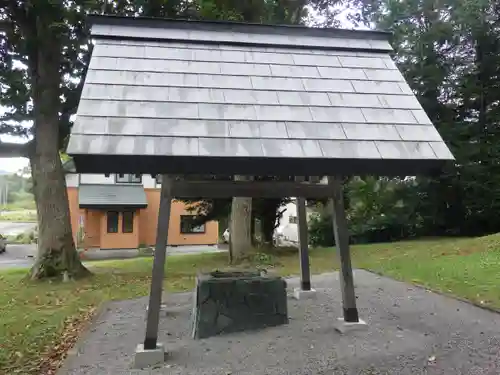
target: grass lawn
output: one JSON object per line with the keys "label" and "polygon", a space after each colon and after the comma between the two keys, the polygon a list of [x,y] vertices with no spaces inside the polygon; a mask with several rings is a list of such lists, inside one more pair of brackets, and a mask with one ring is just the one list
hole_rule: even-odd
{"label": "grass lawn", "polygon": [[[93,277],[87,280],[65,284],[48,282],[36,284],[22,281],[25,270],[0,272],[0,374],[53,374],[64,353],[72,344],[97,306],[105,301],[148,295],[152,260],[148,257],[130,260],[97,262],[92,264]],[[357,246],[353,246],[353,260],[356,267],[369,269],[398,279],[418,284],[500,309],[500,234],[476,239],[443,239]],[[174,256],[168,258],[165,286],[168,291],[183,291],[193,287],[195,274],[199,270],[210,270],[226,267],[227,259],[224,253]],[[257,254],[248,266],[256,265],[275,268],[282,275],[299,274],[298,254],[287,251],[277,255]],[[336,254],[333,249],[313,249],[311,253],[311,273],[329,272],[337,268]]]}

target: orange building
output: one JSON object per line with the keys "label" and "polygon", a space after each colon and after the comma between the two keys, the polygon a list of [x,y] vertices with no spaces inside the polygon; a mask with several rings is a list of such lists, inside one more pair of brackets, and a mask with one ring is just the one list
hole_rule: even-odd
{"label": "orange building", "polygon": [[[65,171],[73,234],[75,240],[79,247],[107,249],[133,249],[143,246],[154,246],[156,239],[158,212],[160,199],[160,185],[158,180],[148,175],[106,175],[76,174],[71,161],[64,164]],[[193,213],[186,211],[186,205],[180,201],[172,201],[168,239],[168,244],[173,246],[180,245],[213,245],[218,243],[218,224],[215,220],[200,226],[195,226],[193,222]]]}

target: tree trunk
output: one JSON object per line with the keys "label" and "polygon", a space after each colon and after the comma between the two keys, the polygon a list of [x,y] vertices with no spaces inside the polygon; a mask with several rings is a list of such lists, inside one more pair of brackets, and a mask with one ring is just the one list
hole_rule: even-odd
{"label": "tree trunk", "polygon": [[[252,247],[252,232],[251,228],[252,214],[252,198],[233,197],[231,212],[230,235],[231,262],[237,262],[243,259],[250,251]],[[235,181],[246,181],[249,179],[245,176],[235,176]]]}
{"label": "tree trunk", "polygon": [[275,228],[276,216],[276,212],[269,212],[261,218],[261,228],[263,240],[264,244],[268,244],[268,245],[273,243],[273,236]]}
{"label": "tree trunk", "polygon": [[68,198],[61,164],[57,150],[53,151],[46,147],[43,142],[38,141],[35,145],[39,149],[30,159],[38,219],[38,249],[36,261],[30,272],[31,279],[39,279],[56,277],[69,278],[79,278],[91,274],[82,264],[78,256],[73,239],[70,220]]}
{"label": "tree trunk", "polygon": [[254,202],[252,199],[252,205],[251,224],[251,239],[252,247],[254,247],[254,248],[258,246],[260,241],[258,230],[256,214],[254,208],[253,210]]}
{"label": "tree trunk", "polygon": [[39,279],[57,277],[65,279],[82,277],[91,274],[82,264],[77,253],[72,234],[66,185],[59,153],[59,143],[60,75],[59,71],[61,51],[61,44],[50,25],[40,20],[37,24],[37,31],[39,35],[43,35],[30,62],[34,111],[34,138],[30,151],[30,159],[33,183],[33,190],[35,198],[38,218],[38,251],[36,261],[30,272],[31,279]]}
{"label": "tree trunk", "polygon": [[280,208],[283,201],[282,199],[277,199],[273,198],[263,200],[261,207],[262,211],[260,213],[261,227],[262,239],[265,244],[273,244],[273,239],[274,231],[277,225],[275,224],[280,216]]}

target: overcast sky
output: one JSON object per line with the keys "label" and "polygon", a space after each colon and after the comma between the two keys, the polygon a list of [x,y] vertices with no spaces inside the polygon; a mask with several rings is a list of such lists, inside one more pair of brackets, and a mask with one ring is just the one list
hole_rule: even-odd
{"label": "overcast sky", "polygon": [[[28,159],[26,158],[0,158],[0,171],[15,172],[20,171],[18,170],[22,169],[28,165]],[[1,139],[5,142],[10,142],[12,141],[12,137],[2,136]],[[16,141],[15,138],[14,141]]]}

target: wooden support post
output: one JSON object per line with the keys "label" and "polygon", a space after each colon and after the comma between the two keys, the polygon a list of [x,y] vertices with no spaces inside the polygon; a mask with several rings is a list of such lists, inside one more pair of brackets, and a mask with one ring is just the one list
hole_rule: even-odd
{"label": "wooden support post", "polygon": [[332,209],[333,227],[337,251],[340,259],[340,282],[342,294],[344,318],[344,321],[348,323],[355,323],[359,322],[359,317],[356,302],[352,269],[349,246],[349,238],[348,225],[344,207],[342,181],[340,177],[328,177],[328,183],[332,191],[332,197],[331,202]]}
{"label": "wooden support post", "polygon": [[171,210],[172,192],[172,184],[173,180],[171,176],[167,175],[162,175],[162,182],[160,204],[158,216],[157,232],[151,285],[147,315],[146,333],[144,343],[144,350],[152,350],[157,348],[157,343],[160,311],[161,305],[162,293],[168,236],[169,222]]}
{"label": "wooden support post", "polygon": [[297,201],[298,231],[299,229],[300,258],[301,280],[301,290],[307,291],[311,290],[310,269],[308,246],[308,229],[306,207],[306,199],[300,196]]}

